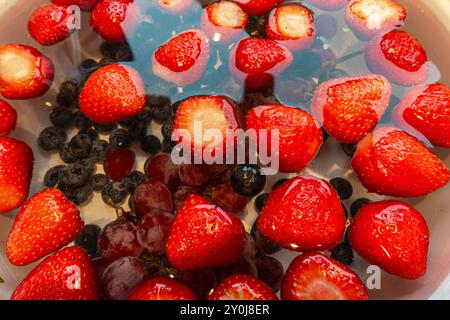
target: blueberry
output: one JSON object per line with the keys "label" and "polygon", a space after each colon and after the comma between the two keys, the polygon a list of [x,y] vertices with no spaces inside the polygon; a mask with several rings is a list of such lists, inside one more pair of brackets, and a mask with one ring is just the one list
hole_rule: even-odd
{"label": "blueberry", "polygon": [[145,152],[149,154],[155,154],[161,151],[162,146],[160,141],[159,138],[153,135],[148,135],[141,139],[141,149]]}
{"label": "blueberry", "polygon": [[147,134],[148,124],[147,122],[143,121],[135,121],[133,125],[129,128],[129,134],[132,140],[140,140]]}
{"label": "blueberry", "polygon": [[77,128],[81,129],[85,129],[90,127],[93,125],[92,121],[87,118],[82,112],[78,111],[74,113],[74,124]]}
{"label": "blueberry", "polygon": [[114,59],[119,62],[128,61],[132,61],[134,58],[133,53],[129,45],[125,44],[123,46],[119,47],[116,51],[114,55]]}
{"label": "blueberry", "polygon": [[80,187],[68,186],[64,185],[60,186],[61,191],[65,194],[68,199],[78,206],[83,206],[87,204],[91,199],[93,195],[93,191],[91,186],[88,184]]}
{"label": "blueberry", "polygon": [[59,151],[59,155],[62,161],[66,163],[71,163],[75,162],[77,158],[73,155],[71,150],[68,144],[66,144],[60,148]]}
{"label": "blueberry", "polygon": [[109,141],[113,149],[114,148],[120,147],[123,148],[127,148],[131,146],[132,141],[130,136],[129,131],[126,130],[121,128],[116,128],[118,129],[113,130],[110,135],[109,137]]}
{"label": "blueberry", "polygon": [[173,117],[164,123],[161,128],[161,132],[163,137],[170,140],[172,136],[174,123]]}
{"label": "blueberry", "polygon": [[113,59],[107,57],[103,57],[99,62],[99,66],[102,67],[110,64],[114,64],[116,61]]}
{"label": "blueberry", "polygon": [[95,130],[92,128],[85,128],[83,129],[82,129],[77,133],[82,134],[88,134],[92,141],[93,141],[99,138],[99,133]]}
{"label": "blueberry", "polygon": [[281,247],[279,246],[274,242],[265,237],[260,231],[257,226],[257,220],[253,225],[251,232],[251,234],[255,240],[256,249],[257,249],[259,253],[266,254],[273,254],[281,250]]}
{"label": "blueberry", "polygon": [[352,158],[354,155],[356,151],[356,145],[354,144],[347,144],[341,143],[341,147],[344,152],[348,157]]}
{"label": "blueberry", "polygon": [[84,158],[86,159],[80,159],[76,161],[76,165],[77,164],[81,166],[87,170],[89,175],[91,176],[91,175],[95,174],[97,168],[95,163],[90,159],[88,158]]}
{"label": "blueberry", "polygon": [[339,178],[334,178],[330,180],[330,183],[334,188],[337,192],[340,198],[340,199],[344,200],[348,199],[352,196],[353,192],[353,189],[351,183],[345,179],[341,178],[337,177]]}
{"label": "blueberry", "polygon": [[60,180],[61,172],[65,166],[63,165],[59,165],[51,168],[47,171],[44,177],[44,185],[48,187],[52,187],[58,184]]}
{"label": "blueberry", "polygon": [[355,217],[358,212],[363,206],[372,202],[370,199],[364,198],[359,198],[352,203],[350,209],[350,213],[352,217]]}
{"label": "blueberry", "polygon": [[234,190],[241,195],[246,196],[255,196],[261,192],[265,186],[266,178],[261,172],[260,168],[255,165],[238,165],[232,170],[231,177],[231,184]]}
{"label": "blueberry", "polygon": [[69,145],[71,152],[75,157],[79,159],[88,157],[91,151],[93,142],[90,135],[86,133],[78,133],[70,140]]}
{"label": "blueberry", "polygon": [[58,107],[53,108],[49,116],[51,123],[55,126],[64,128],[65,127],[70,127],[72,124],[74,119],[73,114],[71,110],[63,107],[58,106]]}
{"label": "blueberry", "polygon": [[97,132],[101,134],[106,134],[112,132],[113,130],[117,128],[117,123],[107,124],[100,124],[94,123],[94,127]]}
{"label": "blueberry", "polygon": [[347,72],[340,69],[331,69],[320,75],[319,80],[319,84],[332,79],[342,77],[348,76],[348,74]]}
{"label": "blueberry", "polygon": [[75,239],[74,244],[82,248],[87,252],[90,257],[98,256],[98,252],[97,245],[98,238],[101,232],[101,228],[99,226],[92,224],[87,224],[84,228],[80,235]]}
{"label": "blueberry", "polygon": [[171,140],[165,139],[163,139],[162,147],[162,151],[166,153],[171,153],[173,149],[177,144],[177,143]]}
{"label": "blueberry", "polygon": [[285,182],[289,180],[287,179],[283,178],[285,179],[281,179],[279,180],[273,185],[272,190],[274,190],[278,187],[282,185]]}
{"label": "blueberry", "polygon": [[67,136],[64,130],[58,127],[46,127],[40,134],[38,139],[38,143],[41,148],[46,151],[55,151],[57,150],[64,145]]}
{"label": "blueberry", "polygon": [[100,47],[100,51],[103,56],[113,59],[115,56],[117,52],[122,46],[126,45],[125,43],[117,42],[103,42]]}
{"label": "blueberry", "polygon": [[56,99],[57,102],[60,106],[69,107],[75,102],[78,97],[79,91],[80,89],[78,81],[74,80],[66,80],[68,81],[64,81],[61,85],[58,93]]}
{"label": "blueberry", "polygon": [[110,143],[104,140],[95,140],[92,144],[91,152],[90,153],[89,158],[94,162],[100,164],[102,164],[106,157],[106,156],[111,149]]}
{"label": "blueberry", "polygon": [[343,242],[331,250],[331,257],[336,260],[346,265],[348,265],[352,264],[353,260],[353,251],[351,245],[347,242]]}
{"label": "blueberry", "polygon": [[89,182],[91,186],[95,192],[99,192],[110,182],[108,177],[106,175],[102,174],[97,174],[92,176],[91,177],[89,181]]}
{"label": "blueberry", "polygon": [[172,117],[172,113],[173,111],[171,102],[169,98],[162,96],[158,96],[150,95],[147,102],[148,106],[149,106],[152,113],[152,118],[157,122],[162,123],[166,121]]}
{"label": "blueberry", "polygon": [[111,182],[105,186],[101,192],[102,199],[106,204],[110,204],[111,202],[115,205],[121,204],[125,199],[128,193],[124,185],[120,182]]}
{"label": "blueberry", "polygon": [[134,171],[131,173],[122,180],[122,183],[127,191],[130,193],[133,193],[137,187],[147,179],[146,175],[138,171]]}
{"label": "blueberry", "polygon": [[175,113],[177,112],[180,105],[182,101],[178,101],[172,104],[172,110],[173,114],[177,114]]}
{"label": "blueberry", "polygon": [[88,75],[92,73],[97,69],[98,69],[99,65],[95,60],[91,59],[85,59],[79,64],[78,68],[81,74],[84,75]]}
{"label": "blueberry", "polygon": [[90,170],[85,167],[79,163],[73,163],[64,168],[61,172],[60,176],[60,180],[61,184],[72,187],[80,187],[86,185],[90,177]]}
{"label": "blueberry", "polygon": [[255,208],[255,209],[259,214],[262,210],[269,196],[269,194],[268,193],[264,193],[256,197],[254,204]]}

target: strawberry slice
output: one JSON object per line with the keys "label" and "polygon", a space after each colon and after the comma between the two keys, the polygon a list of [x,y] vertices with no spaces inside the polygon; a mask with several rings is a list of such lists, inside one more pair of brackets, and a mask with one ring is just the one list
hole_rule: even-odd
{"label": "strawberry slice", "polygon": [[168,82],[174,83],[179,86],[184,86],[195,83],[202,75],[208,63],[210,55],[209,39],[203,31],[195,29],[190,29],[172,38],[158,49],[154,53],[152,57],[152,70],[154,74]]}
{"label": "strawberry slice", "polygon": [[68,5],[66,6],[74,5],[78,6],[84,11],[91,11],[93,8],[100,0],[51,0],[52,2],[53,3],[61,5]]}
{"label": "strawberry slice", "polygon": [[169,234],[166,246],[166,251],[167,257],[172,266],[181,271],[220,267],[228,265],[238,260],[243,251],[245,242],[245,231],[242,222],[234,215],[209,202],[200,196],[196,195],[190,195],[178,211]]}
{"label": "strawberry slice", "polygon": [[282,43],[292,51],[300,51],[310,46],[314,40],[315,36],[315,26],[313,14],[309,9],[299,4],[286,4],[274,9],[270,14],[266,29],[267,37]]}
{"label": "strawberry slice", "polygon": [[163,10],[171,13],[174,14],[180,15],[184,13],[189,10],[192,6],[194,2],[194,0],[158,0],[157,2],[159,7],[163,9]]}
{"label": "strawberry slice", "polygon": [[257,15],[255,16],[263,15],[269,12],[278,5],[282,3],[285,0],[233,0],[237,3],[250,15]]}
{"label": "strawberry slice", "polygon": [[262,281],[254,277],[243,274],[236,274],[228,277],[218,286],[217,286],[209,296],[208,300],[278,300],[278,298],[270,287]]}
{"label": "strawberry slice", "polygon": [[414,137],[398,129],[387,127],[380,127],[361,141],[358,145],[357,150],[352,160],[352,166],[362,183],[369,191],[384,195],[399,197],[416,197],[425,195],[434,191],[446,185],[450,178],[450,172],[442,161],[427,148],[424,144]]}
{"label": "strawberry slice", "polygon": [[161,276],[157,276],[150,279],[143,283],[133,290],[129,297],[129,300],[197,300],[196,296],[192,290],[186,286],[173,279],[166,277]]}
{"label": "strawberry slice", "polygon": [[276,75],[280,73],[292,63],[293,59],[292,53],[284,46],[272,40],[254,37],[250,37],[242,40],[235,46],[231,53],[230,60],[230,69],[233,75],[238,79],[245,82],[247,89],[258,89],[270,83]]}
{"label": "strawberry slice", "polygon": [[281,296],[283,300],[368,300],[368,294],[367,290],[357,274],[344,265],[337,261],[320,253],[304,253],[293,260],[288,269],[283,280],[281,291]]}
{"label": "strawberry slice", "polygon": [[346,6],[350,0],[305,0],[305,2],[310,4],[320,9],[328,11],[336,11]]}
{"label": "strawberry slice", "polygon": [[6,245],[6,250],[8,258],[14,265],[25,265],[34,262],[66,245],[75,239],[78,234],[82,231],[84,224],[77,207],[65,197],[61,191],[55,188],[50,188],[42,191],[36,194],[27,201],[17,214],[12,228],[9,234]]}
{"label": "strawberry slice", "polygon": [[85,251],[76,246],[71,246],[63,249],[44,259],[38,266],[34,268],[12,293],[11,300],[98,300],[98,291],[96,282],[94,269],[90,260]]}
{"label": "strawberry slice", "polygon": [[9,99],[29,99],[36,98],[43,95],[50,87],[54,78],[54,67],[52,61],[35,48],[29,46],[18,44],[7,44],[0,47],[0,94]]}
{"label": "strawberry slice", "polygon": [[91,75],[86,82],[79,96],[79,105],[80,109],[88,118],[97,123],[106,124],[117,122],[137,114],[144,108],[146,101],[146,94],[143,82],[139,74],[134,68],[119,64],[111,64],[100,68]]}
{"label": "strawberry slice", "polygon": [[364,41],[372,38],[377,35],[385,33],[402,25],[405,21],[407,12],[405,8],[395,0],[352,0],[346,8],[345,17],[347,23],[357,37]]}
{"label": "strawberry slice", "polygon": [[34,161],[33,153],[30,147],[23,142],[9,137],[0,137],[0,213],[5,213],[13,210],[21,206],[28,196]]}
{"label": "strawberry slice", "polygon": [[429,232],[427,224],[425,220],[419,212],[409,205],[400,201],[386,200],[368,204],[362,207],[358,212],[350,228],[349,238],[354,249],[357,253],[371,263],[379,266],[387,272],[406,279],[417,279],[425,274],[429,239]]}
{"label": "strawberry slice", "polygon": [[10,133],[15,129],[17,120],[17,113],[15,109],[8,103],[5,101],[0,99],[0,114],[2,118],[2,122],[0,124],[0,136],[4,136],[9,134]]}
{"label": "strawberry slice", "polygon": [[311,105],[311,111],[322,124],[329,134],[341,143],[353,144],[358,142],[368,133],[374,129],[388,107],[392,90],[390,83],[387,79],[379,75],[366,75],[364,76],[336,78],[325,82],[320,85],[314,94]]}
{"label": "strawberry slice", "polygon": [[423,135],[429,141],[436,146],[450,148],[450,88],[440,83],[434,83],[419,86],[411,90],[394,110],[394,118],[397,124],[408,131],[412,130]]}

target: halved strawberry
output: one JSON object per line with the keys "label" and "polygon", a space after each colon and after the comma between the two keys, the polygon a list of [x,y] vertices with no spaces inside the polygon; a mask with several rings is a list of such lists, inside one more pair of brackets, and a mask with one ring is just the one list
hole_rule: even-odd
{"label": "halved strawberry", "polygon": [[233,0],[237,3],[250,15],[257,15],[255,16],[263,15],[269,12],[278,5],[282,3],[285,0]]}
{"label": "halved strawberry", "polygon": [[229,265],[239,259],[243,251],[245,243],[245,232],[244,227],[239,218],[217,206],[212,204],[200,196],[196,195],[190,195],[178,211],[169,234],[166,246],[166,251],[167,257],[172,266],[181,271],[192,270],[217,267]]}
{"label": "halved strawberry", "polygon": [[164,10],[171,13],[180,15],[184,13],[192,7],[194,0],[158,0],[157,2],[159,6],[160,7]]}
{"label": "halved strawberry", "polygon": [[424,144],[414,137],[398,129],[390,127],[382,127],[367,136],[358,145],[357,150],[352,160],[352,166],[362,183],[369,191],[384,195],[399,197],[416,197],[425,195],[434,191],[446,185],[450,179],[450,172],[442,161],[427,148]]}
{"label": "halved strawberry", "polygon": [[14,291],[11,296],[11,300],[98,300],[98,290],[96,282],[94,269],[90,260],[84,250],[76,246],[72,246],[63,249],[44,259],[38,266],[33,269]]}
{"label": "halved strawberry", "polygon": [[[272,147],[270,142],[272,137],[273,131],[277,130],[279,134],[278,146],[279,150],[279,170],[282,172],[299,172],[307,166],[315,156],[322,145],[323,139],[323,133],[315,119],[308,113],[300,109],[288,106],[280,105],[267,105],[257,107],[250,110],[246,116],[246,121],[247,129],[253,129],[257,135],[258,139],[258,149],[267,145],[267,154],[272,156]],[[267,136],[265,131],[261,130],[267,130]]]}
{"label": "halved strawberry", "polygon": [[325,250],[333,248],[341,242],[345,228],[345,215],[338,196],[335,190],[327,181],[311,176],[304,175],[290,179],[272,191],[258,219],[257,225],[259,230],[268,238],[284,248],[295,251]]}
{"label": "halved strawberry", "polygon": [[29,193],[30,182],[32,177],[34,159],[32,150],[28,145],[21,141],[8,137],[0,137],[0,213],[6,213],[15,209],[22,205],[27,198]]}
{"label": "halved strawberry", "polygon": [[148,280],[140,285],[132,291],[129,297],[129,300],[197,300],[196,296],[192,290],[183,284],[173,279],[166,277],[161,276],[157,276]]}
{"label": "halved strawberry", "polygon": [[429,75],[427,54],[418,40],[414,36],[404,31],[398,30],[394,30],[380,37],[376,37],[366,46],[365,55],[366,62],[370,70],[375,73],[379,73],[385,76],[393,82],[400,85],[407,86],[416,85],[425,81]]}
{"label": "halved strawberry", "polygon": [[100,0],[92,11],[90,23],[94,30],[103,37],[106,41],[113,42],[122,42],[126,41],[127,35],[133,32],[139,21],[140,15],[139,7],[134,2],[134,0]]}
{"label": "halved strawberry", "polygon": [[392,200],[385,200],[364,205],[358,212],[350,228],[349,236],[352,246],[356,252],[370,263],[377,265],[387,272],[408,279],[416,279],[424,275],[426,270],[427,256],[429,240],[429,232],[427,224],[425,220],[420,213],[411,206],[403,202]]}
{"label": "halved strawberry", "polygon": [[332,11],[336,11],[346,6],[350,0],[305,0],[305,2],[323,10]]}
{"label": "halved strawberry", "polygon": [[368,300],[368,292],[358,275],[346,266],[335,260],[320,253],[313,253],[304,253],[293,260],[288,269],[283,280],[281,291],[281,297],[285,300]]}
{"label": "halved strawberry", "polygon": [[450,148],[450,88],[441,83],[434,83],[419,86],[408,92],[404,98],[394,110],[394,119],[399,126],[408,131],[412,130],[417,131],[421,134],[434,145],[437,146]]}
{"label": "halved strawberry", "polygon": [[7,135],[12,132],[15,128],[17,120],[17,113],[15,109],[8,103],[0,98],[0,117],[2,120],[0,124],[0,136],[4,136]]}
{"label": "halved strawberry", "polygon": [[211,38],[213,42],[228,43],[234,39],[245,32],[245,28],[248,22],[248,15],[239,5],[232,1],[220,0],[222,1],[215,2],[209,5],[203,10],[201,24],[203,29]]}
{"label": "halved strawberry", "polygon": [[390,82],[382,76],[378,75],[363,75],[365,76],[335,78],[325,82],[320,85],[314,94],[311,105],[311,111],[322,124],[329,134],[341,143],[353,144],[358,142],[368,133],[374,129],[386,110],[389,104],[392,90]]}
{"label": "halved strawberry", "polygon": [[52,61],[35,48],[29,46],[18,44],[7,44],[0,47],[0,94],[9,99],[32,99],[43,95],[50,87],[54,78],[54,67]]}
{"label": "halved strawberry", "polygon": [[202,31],[197,29],[190,29],[172,38],[167,42],[155,51],[152,57],[152,70],[154,74],[168,82],[174,83],[179,86],[184,86],[195,83],[202,75],[208,63],[210,55],[210,48],[208,36]]}
{"label": "halved strawberry", "polygon": [[258,89],[270,83],[276,75],[280,73],[292,63],[293,59],[292,53],[284,46],[272,40],[262,38],[250,37],[242,40],[233,48],[230,57],[230,69],[233,75],[238,79],[244,82],[248,89]]}
{"label": "halved strawberry", "polygon": [[406,9],[395,0],[352,0],[346,8],[345,17],[347,23],[357,37],[363,40],[367,40],[377,35],[385,33],[402,25],[406,18]]}
{"label": "halved strawberry", "polygon": [[262,281],[254,277],[243,274],[234,274],[225,279],[222,283],[213,290],[209,296],[208,300],[278,300],[278,298],[270,287]]}
{"label": "halved strawberry", "polygon": [[100,0],[50,0],[54,3],[57,4],[71,6],[69,5],[74,5],[78,6],[84,11],[91,11],[93,8]]}
{"label": "halved strawberry", "polygon": [[287,4],[278,7],[271,12],[266,27],[266,33],[268,38],[272,39],[284,44],[292,51],[300,51],[310,46],[314,40],[315,36],[315,26],[313,14],[309,9],[299,4]]}
{"label": "halved strawberry", "polygon": [[62,192],[56,188],[50,188],[42,191],[36,194],[28,200],[20,210],[15,218],[13,226],[8,236],[6,247],[7,256],[11,263],[21,266],[34,262],[47,255],[59,249],[74,240],[84,227],[84,223],[80,216],[80,212],[76,206],[66,198]]}
{"label": "halved strawberry", "polygon": [[51,3],[39,6],[33,11],[28,21],[28,32],[34,39],[42,45],[49,46],[60,42],[67,38],[74,32],[75,28],[69,28],[70,19],[76,19],[71,13],[66,6]]}
{"label": "halved strawberry", "polygon": [[91,75],[86,82],[79,96],[79,105],[80,109],[88,118],[97,123],[104,124],[113,123],[137,114],[144,108],[146,101],[146,94],[143,82],[139,74],[134,68],[119,64],[111,64],[100,68]]}

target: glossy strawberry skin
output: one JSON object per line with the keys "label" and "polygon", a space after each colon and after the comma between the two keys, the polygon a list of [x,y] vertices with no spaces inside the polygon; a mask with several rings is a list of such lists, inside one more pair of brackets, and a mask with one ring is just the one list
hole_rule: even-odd
{"label": "glossy strawberry skin", "polygon": [[281,290],[281,296],[283,300],[368,300],[368,295],[367,290],[362,282],[356,274],[350,269],[339,262],[320,253],[310,252],[312,253],[304,253],[294,259],[291,263],[284,277]]}
{"label": "glossy strawberry skin", "polygon": [[[256,131],[258,139],[261,143],[260,130],[279,131],[279,168],[280,172],[299,172],[307,166],[317,154],[323,142],[323,134],[316,120],[308,113],[300,109],[288,106],[280,105],[269,105],[252,108],[246,115],[246,120],[247,130],[252,129]],[[266,141],[270,141],[271,133]],[[268,144],[269,150],[273,147]]]}
{"label": "glossy strawberry skin", "polygon": [[34,268],[12,293],[11,300],[98,300],[98,291],[95,277],[95,273],[91,262],[85,251],[76,246],[71,246],[63,249],[44,259],[38,266]]}
{"label": "glossy strawberry skin", "polygon": [[266,13],[267,13],[278,5],[282,3],[284,0],[234,0],[250,15],[262,15]]}
{"label": "glossy strawberry skin", "polygon": [[333,248],[341,242],[344,233],[346,218],[341,204],[335,189],[327,182],[318,178],[304,175],[290,179],[272,191],[258,219],[258,228],[266,237],[287,249],[295,251],[327,250]]}
{"label": "glossy strawberry skin", "polygon": [[78,6],[84,11],[91,11],[93,8],[100,0],[52,0],[53,3],[57,4],[71,6],[69,5],[74,5]]}
{"label": "glossy strawberry skin", "polygon": [[325,82],[320,85],[314,94],[311,105],[311,109],[316,118],[321,122],[328,133],[338,141],[343,143],[352,144],[359,142],[368,133],[374,129],[388,107],[392,90],[390,83],[387,79],[379,75],[367,75],[365,76],[336,78]]}
{"label": "glossy strawberry skin", "polygon": [[65,197],[61,191],[55,188],[50,188],[39,192],[29,199],[20,210],[16,217],[12,228],[8,236],[6,247],[7,256],[11,263],[21,266],[34,262],[68,244],[75,239],[84,227],[84,223],[80,216],[80,213],[77,207]]}
{"label": "glossy strawberry skin", "polygon": [[208,300],[278,300],[278,299],[274,292],[267,284],[252,276],[241,274],[234,274],[225,279],[219,286],[217,286],[209,296]]}
{"label": "glossy strawberry skin", "polygon": [[385,200],[364,205],[358,212],[350,228],[349,238],[354,249],[357,253],[371,263],[377,265],[388,272],[406,279],[417,279],[425,274],[429,239],[429,231],[426,222],[420,213],[408,204],[399,201],[391,200]]}
{"label": "glossy strawberry skin", "polygon": [[193,291],[186,286],[173,279],[167,277],[157,276],[148,280],[133,290],[129,297],[129,300],[197,300],[197,299]]}
{"label": "glossy strawberry skin", "polygon": [[394,119],[398,125],[406,130],[416,130],[435,146],[450,148],[450,88],[440,83],[435,83],[418,86],[412,89],[404,98],[394,110]]}
{"label": "glossy strawberry skin", "polygon": [[0,124],[0,136],[4,136],[9,134],[10,133],[15,129],[17,120],[17,113],[15,109],[8,103],[7,102],[0,99],[0,119],[1,117],[2,121]]}
{"label": "glossy strawberry skin", "polygon": [[380,127],[361,141],[358,145],[357,150],[352,160],[352,166],[362,183],[370,192],[374,192],[378,194],[399,197],[416,197],[425,195],[434,191],[446,185],[450,178],[450,172],[441,160],[430,151],[424,144],[414,137],[398,129],[387,127]]}
{"label": "glossy strawberry skin", "polygon": [[0,137],[0,213],[7,213],[21,206],[28,197],[33,168],[34,160],[33,152],[29,146],[23,142],[9,137]]}
{"label": "glossy strawberry skin", "polygon": [[211,203],[197,195],[190,195],[178,211],[169,234],[166,246],[166,252],[168,259],[172,266],[181,271],[192,270],[223,266],[230,264],[237,260],[240,256],[243,250],[245,241],[245,233],[244,228],[240,220],[232,214]]}
{"label": "glossy strawberry skin", "polygon": [[88,118],[97,123],[104,124],[113,123],[127,118],[137,114],[144,108],[146,101],[146,95],[144,85],[139,74],[134,68],[119,64],[110,64],[99,69],[92,74],[86,82],[81,92],[79,99],[79,105],[80,109]]}

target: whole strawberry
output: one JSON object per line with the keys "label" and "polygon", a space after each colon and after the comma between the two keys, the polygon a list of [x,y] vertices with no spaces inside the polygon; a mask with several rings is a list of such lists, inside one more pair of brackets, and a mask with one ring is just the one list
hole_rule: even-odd
{"label": "whole strawberry", "polygon": [[95,273],[91,262],[85,251],[76,246],[71,246],[63,249],[46,258],[28,274],[26,278],[21,282],[11,295],[11,300],[98,300],[98,291],[95,277]]}
{"label": "whole strawberry", "polygon": [[78,6],[84,11],[91,11],[93,8],[100,0],[52,0],[53,3],[57,4],[71,6],[69,5],[74,5]]}
{"label": "whole strawberry", "polygon": [[270,287],[262,281],[252,276],[241,274],[236,274],[228,277],[218,286],[217,286],[209,296],[208,300],[278,300],[278,298]]}
{"label": "whole strawberry", "polygon": [[[308,113],[298,108],[281,105],[267,105],[253,108],[246,114],[246,121],[247,129],[253,129],[257,135],[258,139],[258,148],[267,148],[267,154],[270,155],[275,151],[269,142],[274,134],[274,130],[278,130],[279,160],[279,170],[282,172],[299,172],[305,168],[316,155],[322,144],[323,140],[323,133],[315,119]],[[265,129],[268,131],[267,138]]]}
{"label": "whole strawberry", "polygon": [[423,276],[426,270],[427,255],[429,240],[429,231],[426,222],[420,213],[408,204],[398,201],[390,200],[386,200],[368,204],[362,207],[358,212],[350,228],[349,237],[354,250],[361,256],[371,263],[377,265],[387,272],[406,279],[415,279]]}
{"label": "whole strawberry", "polygon": [[8,103],[0,98],[0,117],[2,120],[0,124],[0,136],[4,136],[9,134],[10,133],[15,129],[17,120],[17,113],[15,109]]}
{"label": "whole strawberry", "polygon": [[272,191],[257,221],[258,229],[268,238],[284,248],[296,251],[324,250],[331,249],[341,242],[345,228],[345,215],[337,193],[329,183],[316,177],[304,175],[290,179]]}
{"label": "whole strawberry", "polygon": [[6,213],[15,209],[22,205],[28,196],[33,167],[34,159],[33,152],[29,146],[23,142],[9,137],[0,137],[0,213]]}
{"label": "whole strawberry", "polygon": [[338,141],[343,143],[352,144],[356,143],[366,136],[366,134],[373,130],[389,105],[392,89],[389,81],[382,76],[376,75],[368,75],[364,76],[336,78],[322,83],[314,94],[311,105],[311,111],[322,124],[329,134]]}
{"label": "whole strawberry", "polygon": [[129,300],[197,300],[196,296],[193,291],[183,284],[173,279],[166,277],[161,276],[157,276],[150,279],[143,283],[132,291],[129,297]]}
{"label": "whole strawberry", "polygon": [[200,196],[196,195],[190,195],[178,211],[169,234],[166,246],[166,252],[168,259],[172,266],[181,271],[223,266],[230,264],[237,260],[240,256],[243,250],[245,241],[245,234],[244,227],[240,219],[217,206],[212,204]]}
{"label": "whole strawberry", "polygon": [[320,253],[310,252],[312,253],[303,253],[292,261],[284,277],[281,290],[281,296],[283,300],[368,300],[368,295],[367,290],[357,274],[344,265],[337,261]]}
{"label": "whole strawberry", "polygon": [[80,109],[88,118],[97,123],[103,124],[107,124],[116,122],[137,114],[144,108],[146,101],[146,97],[144,85],[139,74],[134,68],[119,64],[111,64],[100,68],[91,75],[86,82],[79,97],[79,105]]}
{"label": "whole strawberry", "polygon": [[281,4],[284,0],[234,0],[250,15],[263,15],[267,13],[277,6],[277,5]]}
{"label": "whole strawberry", "polygon": [[390,127],[381,127],[376,130],[365,138],[358,144],[356,152],[352,160],[352,166],[362,183],[369,191],[384,195],[399,197],[416,197],[425,195],[434,191],[446,185],[450,178],[450,172],[442,161],[435,155],[421,142],[416,138],[403,131]]}

